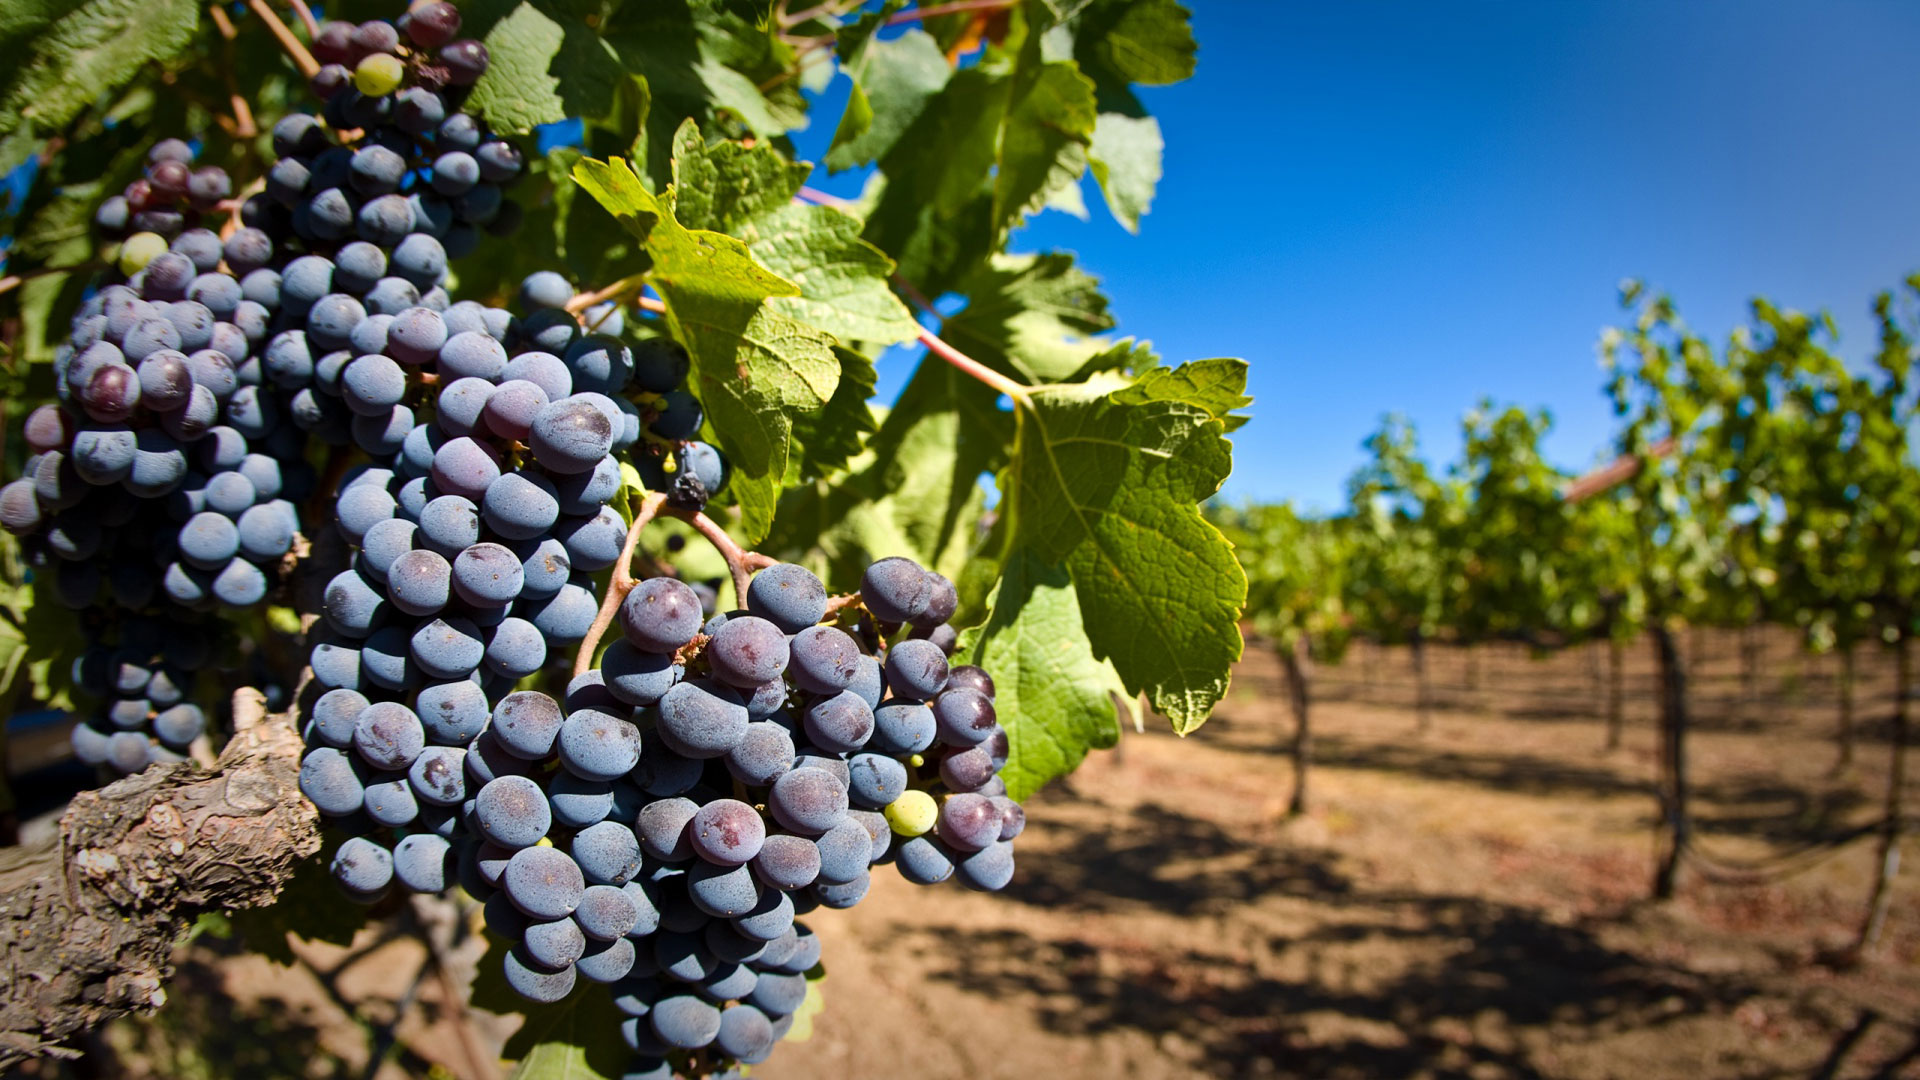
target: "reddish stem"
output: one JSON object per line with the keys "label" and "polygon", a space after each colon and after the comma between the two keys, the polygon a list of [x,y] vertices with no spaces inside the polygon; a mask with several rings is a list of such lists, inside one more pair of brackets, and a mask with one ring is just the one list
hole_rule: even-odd
{"label": "reddish stem", "polygon": [[859,607],[862,602],[862,594],[856,592],[829,597],[824,618],[830,619],[846,609]]}
{"label": "reddish stem", "polygon": [[1013,399],[1018,404],[1024,404],[1028,401],[1027,388],[996,372],[961,352],[923,327],[919,333],[919,340],[932,353],[939,356],[960,371]]}
{"label": "reddish stem", "polygon": [[310,79],[319,71],[321,66],[305,46],[264,0],[248,0],[248,5],[268,27],[284,52],[291,58],[304,76]]}
{"label": "reddish stem", "polygon": [[294,11],[307,33],[310,41],[317,38],[319,31],[318,24],[308,5],[301,0],[288,0],[288,6]]}
{"label": "reddish stem", "polygon": [[614,620],[625,597],[638,582],[631,570],[631,564],[637,550],[642,530],[665,506],[665,494],[651,493],[645,495],[636,511],[619,557],[614,566],[607,592],[593,625],[581,642],[572,673],[576,678],[590,670],[600,641]]}
{"label": "reddish stem", "polygon": [[957,0],[953,2],[904,10],[889,17],[884,24],[888,26],[897,25],[945,15],[976,11],[991,11],[1011,8],[1018,5],[1019,0]]}
{"label": "reddish stem", "polygon": [[771,565],[776,561],[766,556],[745,551],[714,521],[701,512],[666,507],[663,512],[690,524],[720,553],[727,564],[736,590],[736,603],[744,604],[752,571]]}

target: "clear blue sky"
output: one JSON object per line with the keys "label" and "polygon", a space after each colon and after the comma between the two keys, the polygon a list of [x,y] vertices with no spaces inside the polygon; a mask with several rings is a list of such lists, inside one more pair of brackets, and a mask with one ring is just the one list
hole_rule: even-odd
{"label": "clear blue sky", "polygon": [[[1072,249],[1103,280],[1123,332],[1151,339],[1170,362],[1227,354],[1250,361],[1254,421],[1238,432],[1230,498],[1294,499],[1321,510],[1342,505],[1344,477],[1362,460],[1361,440],[1388,411],[1412,417],[1430,454],[1448,460],[1458,451],[1458,417],[1481,396],[1550,409],[1557,422],[1549,455],[1572,469],[1594,460],[1612,433],[1593,344],[1616,313],[1616,283],[1630,275],[1672,292],[1693,326],[1722,339],[1758,293],[1786,306],[1833,311],[1851,357],[1872,351],[1869,299],[1920,265],[1920,3],[1639,0],[1623,3],[1281,3],[1262,0],[1189,0],[1201,53],[1194,79],[1141,93],[1167,135],[1165,176],[1138,238],[1119,229],[1089,188],[1090,222],[1049,212],[1015,238],[1019,250]],[[836,81],[798,144],[816,159],[833,128],[846,80]],[[898,386],[910,362],[897,356],[882,362],[882,391]],[[845,193],[850,176],[820,186]]]}

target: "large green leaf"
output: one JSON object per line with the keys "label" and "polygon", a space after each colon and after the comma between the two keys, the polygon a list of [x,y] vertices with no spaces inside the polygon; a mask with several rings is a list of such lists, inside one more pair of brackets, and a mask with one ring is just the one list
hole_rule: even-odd
{"label": "large green leaf", "polygon": [[1244,362],[1206,361],[1203,368],[1154,369],[1130,384],[1110,374],[1086,384],[1042,388],[1031,393],[1032,411],[1023,414],[1015,454],[1002,485],[1016,518],[1012,543],[1050,564],[1064,564],[1072,575],[1094,654],[1113,663],[1130,692],[1145,691],[1181,734],[1197,729],[1223,694],[1242,645],[1236,625],[1246,596],[1246,579],[1227,541],[1201,514],[1196,505],[1214,494],[1231,470],[1231,446],[1225,438],[1220,406],[1240,398],[1222,391],[1222,377],[1244,384]]}
{"label": "large green leaf", "polygon": [[808,165],[791,161],[765,142],[751,146],[738,141],[722,140],[708,144],[693,121],[687,120],[676,132],[673,151],[674,213],[677,220],[689,229],[706,229],[741,237],[742,230],[754,221],[788,207],[811,170]]}
{"label": "large green leaf", "polygon": [[49,133],[64,126],[84,109],[136,77],[147,62],[169,60],[189,46],[198,24],[199,6],[194,0],[83,0],[77,3],[46,0],[12,0],[0,5],[0,136],[22,129]]}
{"label": "large green leaf", "polygon": [[741,231],[757,260],[799,287],[801,296],[774,298],[771,305],[804,323],[848,341],[887,345],[915,339],[921,328],[888,284],[895,265],[884,253],[860,237],[861,222],[836,208],[810,205],[787,205]]}
{"label": "large green leaf", "polygon": [[467,107],[483,115],[495,129],[518,133],[570,117],[601,118],[613,107],[616,87],[626,75],[610,47],[580,18],[548,0],[522,0],[492,23],[483,40],[491,57],[488,70],[474,88]]}
{"label": "large green leaf", "polygon": [[834,580],[854,582],[869,562],[888,555],[906,555],[957,580],[978,543],[977,528],[986,500],[980,477],[1002,465],[1013,425],[1011,416],[995,407],[995,393],[935,358],[925,359],[858,458],[849,464],[855,475],[836,482],[815,484],[789,492],[781,507],[780,522],[768,549],[816,565]]}
{"label": "large green leaf", "polygon": [[641,242],[652,264],[648,280],[661,295],[672,335],[686,347],[692,360],[691,381],[735,470],[731,489],[742,510],[741,528],[748,543],[758,542],[770,526],[780,484],[786,473],[792,415],[819,409],[832,398],[841,371],[830,337],[767,305],[768,297],[797,295],[798,288],[756,263],[742,241],[710,230],[688,230],[675,220],[670,208],[648,191],[625,159],[587,160],[575,166],[574,179]]}
{"label": "large green leaf", "polygon": [[1012,417],[995,405],[998,394],[931,355],[921,362],[871,443],[877,462],[857,480],[871,499],[888,501],[890,516],[909,543],[916,558],[933,560],[958,542],[970,550],[971,507],[980,497],[980,478],[1003,465],[1013,426]]}
{"label": "large green leaf", "polygon": [[1111,665],[1094,657],[1082,627],[1086,620],[1073,579],[1064,567],[1045,563],[1030,549],[1015,552],[1004,565],[986,623],[964,634],[957,653],[987,670],[995,681],[997,709],[1009,736],[1009,759],[1001,774],[1013,799],[1022,800],[1055,777],[1072,772],[1090,749],[1110,747],[1119,737],[1114,696],[1127,693]]}
{"label": "large green leaf", "polygon": [[1189,22],[1189,12],[1174,0],[1095,0],[1078,16],[1075,28],[1075,54],[1082,68],[1099,81],[1163,85],[1185,80],[1193,74],[1197,49]]}
{"label": "large green leaf", "polygon": [[831,172],[838,172],[872,162],[886,155],[948,81],[953,71],[936,42],[927,34],[915,28],[894,40],[872,41],[847,63],[847,71],[853,82],[849,101],[824,162]]}
{"label": "large green leaf", "polygon": [[872,360],[865,355],[847,347],[836,347],[834,351],[841,364],[839,382],[832,397],[824,408],[817,412],[798,416],[794,419],[792,436],[797,452],[792,456],[790,474],[793,480],[810,480],[847,469],[854,458],[860,454],[867,438],[879,429],[868,401],[873,395],[877,376]]}
{"label": "large green leaf", "polygon": [[1094,86],[1070,60],[1037,64],[1020,72],[1003,125],[994,172],[994,221],[1003,234],[1046,204],[1049,194],[1074,183],[1087,169],[1087,150],[1095,131],[1097,117]]}

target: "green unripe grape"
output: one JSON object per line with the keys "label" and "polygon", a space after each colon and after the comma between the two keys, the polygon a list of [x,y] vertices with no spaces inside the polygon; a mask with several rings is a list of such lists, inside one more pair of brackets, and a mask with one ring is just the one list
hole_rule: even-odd
{"label": "green unripe grape", "polygon": [[141,232],[127,238],[122,244],[118,260],[119,267],[123,274],[130,276],[141,270],[153,259],[167,251],[169,246],[164,238],[154,232]]}
{"label": "green unripe grape", "polygon": [[376,53],[366,56],[356,67],[353,77],[355,88],[367,96],[378,97],[390,94],[401,85],[406,70],[400,58],[384,53]]}
{"label": "green unripe grape", "polygon": [[907,790],[885,808],[884,814],[893,832],[904,837],[915,837],[928,832],[935,824],[938,814],[938,808],[933,798],[926,792],[918,790]]}

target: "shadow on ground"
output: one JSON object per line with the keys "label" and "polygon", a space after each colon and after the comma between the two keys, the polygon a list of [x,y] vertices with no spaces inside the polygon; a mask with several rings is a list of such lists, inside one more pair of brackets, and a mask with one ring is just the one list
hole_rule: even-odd
{"label": "shadow on ground", "polygon": [[[1338,869],[1336,854],[1241,836],[1163,805],[1147,804],[1122,818],[1075,828],[1057,852],[1024,862],[1007,898],[1037,907],[1105,914],[1134,908],[1197,918],[1280,896],[1310,901],[1333,915],[1302,934],[1274,938],[1258,946],[1273,954],[1258,970],[1228,942],[1203,949],[1077,936],[1049,941],[1019,929],[929,929],[927,955],[945,958],[930,975],[991,998],[1030,997],[1049,1031],[1081,1037],[1123,1028],[1189,1041],[1210,1076],[1538,1076],[1553,1069],[1534,1057],[1560,1037],[1586,1039],[1621,1030],[1657,1031],[1688,1017],[1730,1011],[1760,990],[1744,975],[1708,976],[1607,947],[1592,926],[1551,923],[1539,912],[1477,897],[1368,891]],[[1388,941],[1402,961],[1375,966],[1377,945]]]}

